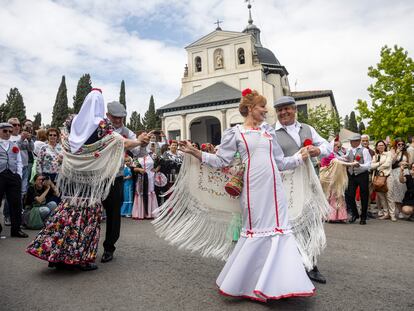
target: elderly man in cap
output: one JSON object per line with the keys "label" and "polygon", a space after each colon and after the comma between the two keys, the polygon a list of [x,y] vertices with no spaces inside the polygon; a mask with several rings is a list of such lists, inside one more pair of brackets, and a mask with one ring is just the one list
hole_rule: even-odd
{"label": "elderly man in cap", "polygon": [[[120,231],[121,215],[120,211],[123,201],[123,164],[122,164],[109,194],[107,198],[103,201],[103,205],[106,211],[106,229],[105,240],[103,244],[104,248],[104,252],[101,259],[103,263],[111,261],[113,258],[113,254],[115,250],[115,244],[120,235]],[[134,132],[124,126],[123,121],[127,114],[125,107],[118,102],[114,101],[107,104],[107,117],[111,122],[117,133],[128,139],[136,140],[137,138]],[[150,139],[148,133],[143,133],[138,137],[138,141],[140,141],[140,146],[130,150],[135,156],[140,156],[146,153],[146,146]]]}
{"label": "elderly man in cap", "polygon": [[10,141],[10,137],[13,132],[13,126],[9,123],[0,123],[0,203],[5,193],[9,205],[11,221],[11,237],[27,238],[29,236],[20,229],[21,221],[21,207],[22,203],[21,198],[22,168],[23,168],[22,163],[21,153],[20,149],[15,142]]}
{"label": "elderly man in cap", "polygon": [[[369,172],[371,165],[371,161],[372,159],[369,150],[361,145],[361,134],[355,134],[350,139],[350,143],[351,147],[347,153],[347,157],[350,162],[355,163],[352,167],[348,167],[348,188],[345,194],[347,209],[351,212],[352,216],[349,222],[354,223],[360,217],[360,224],[365,225],[366,224],[369,199]],[[361,207],[361,216],[359,216],[355,200],[356,192],[358,185],[360,189]]]}
{"label": "elderly man in cap", "polygon": [[[310,144],[306,147],[311,157],[327,157],[332,151],[332,146],[323,138],[318,134],[314,128],[306,124],[300,123],[296,120],[296,115],[297,109],[295,99],[290,96],[283,96],[278,98],[274,104],[278,120],[275,126],[277,140],[283,151],[285,157],[291,156],[298,152],[305,144],[306,139]],[[327,283],[325,278],[319,271],[315,264],[313,269],[308,271],[308,275],[311,280],[321,283]],[[314,228],[308,228],[308,232],[317,231],[325,239],[325,235],[323,228],[322,215],[320,221]],[[300,206],[295,206],[295,210],[304,210],[304,207]],[[295,170],[293,174],[297,174],[299,172]],[[313,259],[313,263],[315,263],[317,259]],[[310,255],[310,251],[308,257],[313,257]],[[304,218],[306,213],[305,212],[303,216]],[[299,234],[297,231],[295,234]]]}

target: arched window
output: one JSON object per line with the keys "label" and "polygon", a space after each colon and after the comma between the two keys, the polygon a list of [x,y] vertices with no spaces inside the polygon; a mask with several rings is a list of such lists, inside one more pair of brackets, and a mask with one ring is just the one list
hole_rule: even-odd
{"label": "arched window", "polygon": [[224,68],[224,63],[223,50],[221,49],[216,49],[214,52],[214,63],[215,69],[220,69]]}
{"label": "arched window", "polygon": [[202,66],[201,59],[198,55],[195,59],[195,72],[201,72],[202,70]]}
{"label": "arched window", "polygon": [[241,64],[245,64],[245,53],[243,48],[239,48],[237,52],[238,56],[238,63]]}

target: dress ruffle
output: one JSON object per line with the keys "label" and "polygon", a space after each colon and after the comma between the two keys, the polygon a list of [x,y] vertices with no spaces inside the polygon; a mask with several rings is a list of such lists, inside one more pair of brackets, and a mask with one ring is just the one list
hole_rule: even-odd
{"label": "dress ruffle", "polygon": [[135,219],[151,219],[156,217],[156,212],[158,209],[158,204],[155,192],[151,192],[149,193],[148,194],[148,211],[147,215],[145,212],[144,205],[144,200],[143,196],[138,194],[139,193],[135,193],[134,204],[133,202],[132,218]]}
{"label": "dress ruffle", "polygon": [[295,240],[292,234],[280,234],[272,236],[255,238],[249,238],[241,237],[218,278],[217,283],[220,293],[227,296],[249,298],[254,300],[265,301],[268,299],[276,299],[300,296],[312,296],[315,292],[315,288],[307,276],[297,248]]}

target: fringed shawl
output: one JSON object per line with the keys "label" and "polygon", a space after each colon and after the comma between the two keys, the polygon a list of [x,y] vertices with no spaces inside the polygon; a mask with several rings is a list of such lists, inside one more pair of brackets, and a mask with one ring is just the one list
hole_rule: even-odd
{"label": "fringed shawl", "polygon": [[90,206],[105,199],[108,195],[117,173],[121,167],[124,153],[124,140],[121,135],[114,132],[92,144],[83,146],[74,154],[70,152],[70,147],[66,136],[63,143],[64,151],[64,156],[61,171],[58,176],[57,185],[58,186],[63,198],[69,199],[71,204],[84,203]]}

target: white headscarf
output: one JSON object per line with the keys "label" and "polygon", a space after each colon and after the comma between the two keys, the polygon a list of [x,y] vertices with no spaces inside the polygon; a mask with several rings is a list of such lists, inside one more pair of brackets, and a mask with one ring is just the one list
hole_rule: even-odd
{"label": "white headscarf", "polygon": [[92,89],[85,99],[79,112],[74,118],[72,122],[71,127],[69,138],[69,142],[72,153],[75,153],[87,140],[97,128],[100,122],[104,119],[105,115],[105,109],[104,100],[100,90],[96,89]]}

